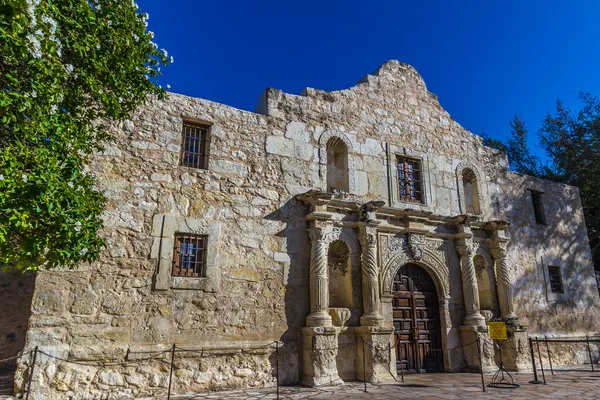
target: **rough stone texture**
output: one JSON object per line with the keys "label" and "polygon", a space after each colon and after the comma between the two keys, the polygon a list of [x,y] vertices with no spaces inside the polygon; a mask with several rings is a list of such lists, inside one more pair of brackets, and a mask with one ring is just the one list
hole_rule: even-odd
{"label": "rough stone texture", "polygon": [[[25,335],[27,331],[31,307],[31,301],[34,288],[34,283],[35,275],[30,273],[24,274],[17,272],[8,273],[0,272],[0,302],[2,311],[0,313],[0,360],[18,355],[25,343]],[[14,369],[17,360],[12,360],[0,363],[0,372]]]}
{"label": "rough stone texture", "polygon": [[[64,363],[43,355],[34,377],[34,399],[98,398],[105,393],[121,398],[164,393],[169,372],[165,361],[142,362],[103,368],[97,362],[104,360],[133,361],[169,349],[172,344],[197,350],[212,348],[212,353],[191,353],[178,359],[174,377],[176,392],[273,385],[275,365],[272,347],[267,353],[240,350],[262,346],[281,339],[280,371],[283,382],[299,382],[308,372],[307,336],[301,335],[309,309],[309,265],[311,250],[306,214],[314,212],[294,195],[327,188],[327,142],[336,136],[348,149],[348,194],[340,193],[319,211],[328,215],[332,238],[347,244],[352,265],[358,265],[361,249],[357,239],[360,207],[368,201],[383,201],[385,205],[371,216],[377,223],[377,267],[383,325],[392,326],[391,280],[400,266],[408,262],[419,264],[432,276],[438,289],[445,371],[463,371],[467,357],[462,350],[448,350],[463,345],[460,332],[465,312],[457,238],[458,226],[466,223],[473,234],[466,243],[484,260],[475,262],[478,279],[496,274],[489,244],[494,230],[487,222],[506,219],[510,224],[507,257],[518,317],[530,332],[577,333],[599,331],[598,297],[577,189],[511,173],[504,154],[483,146],[481,138],[467,131],[451,118],[412,67],[392,60],[348,90],[328,92],[307,88],[299,97],[269,88],[262,94],[255,114],[208,101],[172,94],[167,101],[151,101],[124,124],[112,128],[118,140],[93,159],[91,166],[108,201],[103,232],[108,244],[99,261],[72,271],[41,272],[37,275],[25,348],[19,366],[15,389],[23,392],[30,350],[37,346],[54,357],[93,362],[95,366]],[[219,285],[204,286],[165,280],[157,290],[160,240],[167,241],[153,226],[158,213],[201,224],[219,223],[214,266]],[[179,166],[183,117],[211,121],[211,154],[207,171]],[[420,159],[423,167],[424,204],[404,202],[399,199],[395,155]],[[466,211],[465,197],[476,192],[460,189],[463,179],[456,173],[469,168],[476,179],[479,214],[466,220],[454,218]],[[561,266],[566,294],[559,298],[550,294],[541,259]],[[359,356],[346,348],[331,352],[321,375],[336,383],[337,363],[355,363]],[[528,189],[543,191],[547,225],[536,225]],[[362,299],[360,273],[353,274],[344,293]],[[352,343],[352,334],[347,333],[322,340],[341,349],[342,340]],[[347,327],[356,327],[363,310],[353,305]],[[488,299],[484,315],[499,316],[498,301]],[[492,283],[481,281],[483,295],[495,296]],[[577,361],[572,353],[557,356],[557,364]],[[353,376],[351,368],[342,375]]]}

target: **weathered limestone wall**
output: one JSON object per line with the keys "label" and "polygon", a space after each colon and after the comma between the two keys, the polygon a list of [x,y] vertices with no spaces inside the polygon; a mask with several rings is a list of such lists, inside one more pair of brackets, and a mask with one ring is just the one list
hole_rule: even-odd
{"label": "weathered limestone wall", "polygon": [[[27,331],[33,293],[35,275],[30,273],[24,274],[17,272],[12,273],[6,272],[0,272],[0,303],[2,307],[0,314],[0,359],[4,359],[17,355],[22,349],[25,343],[25,335]],[[0,363],[0,370],[9,369],[13,369],[16,362]]]}
{"label": "weathered limestone wall", "polygon": [[[173,343],[185,348],[219,347],[221,353],[176,359],[175,392],[274,384],[273,349],[241,352],[242,347],[263,347],[276,340],[284,342],[280,362],[282,382],[299,382],[302,362],[301,329],[309,312],[308,277],[310,246],[305,217],[308,208],[293,197],[297,194],[326,187],[326,146],[328,138],[337,137],[348,146],[349,192],[362,202],[379,199],[398,209],[408,208],[447,217],[466,213],[461,171],[471,169],[477,179],[482,221],[505,218],[511,223],[509,252],[521,318],[527,314],[533,329],[559,325],[563,332],[597,330],[596,323],[573,317],[541,297],[535,261],[542,242],[549,245],[547,253],[565,257],[564,261],[579,260],[566,280],[577,304],[592,304],[584,262],[590,258],[576,189],[542,182],[562,223],[554,230],[549,209],[547,226],[538,232],[525,188],[527,178],[507,172],[505,155],[483,146],[481,138],[466,131],[447,114],[413,68],[391,60],[351,89],[328,93],[308,88],[300,97],[272,89],[263,92],[256,114],[199,99],[173,94],[164,102],[153,101],[114,131],[118,141],[94,158],[91,167],[109,201],[105,215],[107,248],[99,261],[76,270],[38,273],[26,350],[37,346],[56,357],[91,361],[120,359],[129,361],[170,348]],[[128,397],[165,392],[168,370],[164,362],[105,368],[69,364],[42,357],[42,371],[34,377],[37,398],[94,398],[102,390]],[[179,218],[185,226],[212,227],[216,233],[214,271],[210,284],[201,289],[173,289],[171,280],[158,280],[160,251],[165,243],[157,215]],[[180,167],[182,117],[212,122],[211,152],[208,171]],[[397,195],[395,154],[422,159],[426,204],[400,202]],[[460,345],[458,328],[464,316],[459,259],[451,239],[446,249],[450,293],[448,346]],[[27,357],[23,356],[17,387],[23,390]],[[485,250],[487,237],[475,237]],[[447,369],[461,369],[459,361]],[[571,242],[565,248],[565,234]]]}

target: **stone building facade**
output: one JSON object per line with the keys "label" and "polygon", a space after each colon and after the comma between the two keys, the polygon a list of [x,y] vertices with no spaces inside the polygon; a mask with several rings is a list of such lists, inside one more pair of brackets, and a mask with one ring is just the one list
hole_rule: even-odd
{"label": "stone building facade", "polygon": [[[42,349],[33,381],[35,399],[74,399],[105,398],[107,392],[120,398],[163,393],[168,383],[168,362],[173,344],[190,352],[176,352],[173,385],[176,393],[274,384],[276,364],[282,382],[325,386],[366,376],[372,383],[393,380],[400,368],[407,372],[478,370],[476,339],[481,337],[484,370],[494,370],[497,358],[485,323],[492,319],[506,320],[510,332],[503,356],[509,369],[529,369],[527,333],[575,334],[599,331],[598,295],[578,189],[510,172],[505,154],[484,146],[481,138],[462,128],[442,107],[413,67],[390,60],[350,89],[331,92],[308,89],[298,96],[267,88],[254,113],[200,99],[173,94],[165,101],[152,101],[126,122],[113,128],[118,141],[93,159],[91,167],[108,199],[103,235],[108,244],[99,261],[72,271],[39,272],[36,279],[25,346],[18,366],[16,389],[23,392],[32,348]],[[574,363],[580,355],[574,350],[559,362]]]}

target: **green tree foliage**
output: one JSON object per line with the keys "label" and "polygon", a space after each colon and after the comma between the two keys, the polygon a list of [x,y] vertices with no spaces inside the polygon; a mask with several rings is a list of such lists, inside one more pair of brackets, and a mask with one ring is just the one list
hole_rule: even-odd
{"label": "green tree foliage", "polygon": [[554,115],[547,113],[539,133],[542,145],[551,160],[551,169],[545,174],[545,178],[577,186],[579,189],[591,247],[594,254],[595,267],[600,269],[600,99],[588,93],[580,93],[579,97],[583,103],[583,107],[578,113],[573,113],[559,100],[556,105],[556,111]]}
{"label": "green tree foliage", "polygon": [[172,59],[152,41],[153,33],[147,30],[147,14],[140,14],[134,0],[5,0],[0,8],[0,264],[7,268],[34,270],[41,267],[74,267],[77,263],[96,259],[104,242],[97,233],[102,226],[101,214],[105,205],[105,197],[94,188],[95,180],[93,174],[87,173],[86,165],[94,152],[101,151],[104,143],[113,139],[107,124],[113,121],[123,121],[150,96],[165,97],[165,91],[151,81],[160,74],[160,67],[172,63]]}
{"label": "green tree foliage", "polygon": [[484,136],[484,144],[506,151],[512,169],[517,172],[579,187],[591,248],[594,254],[594,265],[600,270],[600,99],[588,93],[580,93],[580,98],[584,106],[578,113],[573,113],[558,99],[555,114],[547,113],[538,134],[543,148],[548,156],[550,162],[544,165],[538,157],[532,155],[527,144],[528,131],[524,122],[516,115],[510,123],[511,134],[506,144]]}

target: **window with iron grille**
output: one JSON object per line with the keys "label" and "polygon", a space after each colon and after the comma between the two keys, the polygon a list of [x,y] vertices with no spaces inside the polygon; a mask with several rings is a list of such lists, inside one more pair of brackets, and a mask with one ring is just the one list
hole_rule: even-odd
{"label": "window with iron grille", "polygon": [[557,293],[561,294],[564,293],[562,278],[562,273],[561,275],[560,267],[556,266],[548,266],[549,276],[550,287],[552,293]]}
{"label": "window with iron grille", "polygon": [[175,233],[173,257],[172,276],[183,277],[205,277],[206,275],[207,235],[199,235],[184,233]]}
{"label": "window with iron grille", "polygon": [[184,121],[183,126],[182,139],[181,162],[181,166],[203,169],[208,169],[208,163],[210,148],[210,125],[195,123]]}
{"label": "window with iron grille", "polygon": [[544,225],[546,224],[546,220],[543,203],[542,198],[542,193],[538,192],[533,192],[532,190],[531,194],[535,217],[536,223]]}
{"label": "window with iron grille", "polygon": [[397,160],[398,181],[399,191],[399,199],[403,201],[407,201],[423,203],[423,195],[422,172],[420,160],[411,159],[402,157],[398,157]]}

